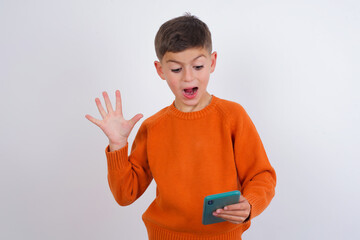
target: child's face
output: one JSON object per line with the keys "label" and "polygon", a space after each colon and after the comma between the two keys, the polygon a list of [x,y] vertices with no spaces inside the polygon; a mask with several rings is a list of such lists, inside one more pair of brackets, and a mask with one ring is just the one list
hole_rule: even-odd
{"label": "child's face", "polygon": [[175,96],[175,105],[180,111],[187,112],[199,111],[209,104],[211,96],[207,91],[207,87],[211,73],[215,70],[217,54],[215,51],[211,55],[205,48],[191,48],[178,53],[166,52],[161,61],[162,62],[155,61],[155,66],[160,77],[164,80],[166,80],[171,90]]}

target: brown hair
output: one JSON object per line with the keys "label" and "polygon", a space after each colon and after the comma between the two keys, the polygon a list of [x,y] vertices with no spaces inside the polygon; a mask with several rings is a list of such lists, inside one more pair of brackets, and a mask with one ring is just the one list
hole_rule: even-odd
{"label": "brown hair", "polygon": [[189,48],[198,47],[202,47],[206,49],[211,53],[212,47],[211,34],[206,24],[196,17],[188,13],[187,13],[182,16],[172,19],[164,23],[159,29],[156,35],[155,40],[155,49],[157,57],[161,61],[166,52],[180,52],[185,50]]}

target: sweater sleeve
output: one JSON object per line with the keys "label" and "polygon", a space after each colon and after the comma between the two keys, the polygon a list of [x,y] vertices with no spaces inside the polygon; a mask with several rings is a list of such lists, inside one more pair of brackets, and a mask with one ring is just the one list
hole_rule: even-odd
{"label": "sweater sleeve", "polygon": [[251,219],[259,215],[269,204],[275,194],[276,176],[275,172],[268,159],[264,148],[258,133],[253,123],[248,115],[242,107],[237,112],[233,127],[233,139],[235,160],[242,194],[247,199],[251,206],[251,210],[250,219]]}
{"label": "sweater sleeve", "polygon": [[128,144],[123,148],[116,151],[110,152],[108,145],[105,151],[108,165],[108,180],[110,189],[115,199],[119,205],[124,206],[129,205],[141,196],[152,181],[152,175],[149,166],[147,156],[147,131],[144,123],[140,128],[133,143],[130,156],[128,156]]}

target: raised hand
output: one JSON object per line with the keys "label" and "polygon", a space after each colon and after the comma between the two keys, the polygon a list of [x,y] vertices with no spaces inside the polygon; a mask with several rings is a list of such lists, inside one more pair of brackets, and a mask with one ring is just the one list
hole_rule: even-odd
{"label": "raised hand", "polygon": [[127,144],[127,140],[134,125],[144,116],[141,114],[136,114],[133,118],[129,120],[125,120],[123,116],[120,91],[117,89],[115,93],[116,97],[116,106],[114,111],[107,92],[103,92],[103,96],[105,101],[107,112],[106,112],[101,103],[99,98],[96,98],[95,101],[98,109],[102,117],[102,120],[99,120],[87,114],[85,117],[90,121],[99,127],[105,134],[109,140],[110,151],[114,151],[123,148]]}

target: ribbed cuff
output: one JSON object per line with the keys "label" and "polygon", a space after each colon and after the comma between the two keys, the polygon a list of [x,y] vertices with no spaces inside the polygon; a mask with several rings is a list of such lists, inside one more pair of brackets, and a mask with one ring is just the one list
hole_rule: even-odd
{"label": "ribbed cuff", "polygon": [[128,143],[127,145],[120,149],[112,152],[110,152],[109,146],[106,147],[105,152],[107,158],[108,170],[120,170],[124,168],[129,164],[128,159]]}

